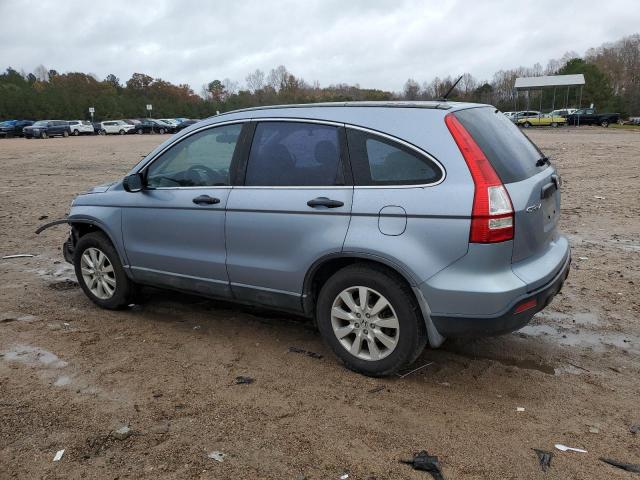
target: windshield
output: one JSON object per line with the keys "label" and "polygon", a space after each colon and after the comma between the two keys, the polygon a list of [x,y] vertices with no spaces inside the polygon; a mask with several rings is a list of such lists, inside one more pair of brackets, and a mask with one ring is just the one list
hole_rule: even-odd
{"label": "windshield", "polygon": [[47,126],[48,122],[49,121],[38,121],[34,123],[33,126],[37,127],[42,126]]}

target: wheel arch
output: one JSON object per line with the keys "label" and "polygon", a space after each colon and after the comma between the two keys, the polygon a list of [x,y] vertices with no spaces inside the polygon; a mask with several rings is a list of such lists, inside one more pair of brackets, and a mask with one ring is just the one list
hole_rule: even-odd
{"label": "wheel arch", "polygon": [[97,232],[104,234],[112,244],[118,255],[120,261],[124,268],[125,272],[129,275],[128,260],[122,248],[121,242],[118,242],[108,227],[98,219],[91,217],[86,217],[69,217],[68,222],[71,227],[71,237],[74,249],[78,240],[87,234]]}

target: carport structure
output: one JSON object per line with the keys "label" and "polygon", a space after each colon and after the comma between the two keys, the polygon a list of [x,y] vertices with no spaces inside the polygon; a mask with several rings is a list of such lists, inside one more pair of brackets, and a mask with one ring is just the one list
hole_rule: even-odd
{"label": "carport structure", "polygon": [[523,91],[527,92],[526,99],[526,110],[530,109],[530,91],[540,91],[539,102],[539,111],[542,111],[543,95],[544,92],[553,89],[552,110],[555,110],[558,89],[562,89],[561,94],[564,98],[564,108],[568,108],[569,104],[569,96],[571,88],[579,89],[577,93],[577,108],[581,108],[582,91],[585,81],[583,74],[573,74],[569,75],[559,75],[528,77],[520,77],[516,78],[514,87],[515,91],[514,99],[515,111],[519,111],[518,106],[519,93]]}

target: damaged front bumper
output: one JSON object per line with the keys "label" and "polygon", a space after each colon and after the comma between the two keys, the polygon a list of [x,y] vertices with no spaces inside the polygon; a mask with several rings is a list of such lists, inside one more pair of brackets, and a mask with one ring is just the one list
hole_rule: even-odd
{"label": "damaged front bumper", "polygon": [[[77,231],[73,228],[71,228],[67,240],[63,243],[63,247],[62,247],[64,259],[69,263],[73,263],[73,253],[78,239],[78,235]],[[65,224],[70,224],[69,219],[58,219],[40,226],[35,232],[37,234],[41,233],[45,230],[54,226]]]}

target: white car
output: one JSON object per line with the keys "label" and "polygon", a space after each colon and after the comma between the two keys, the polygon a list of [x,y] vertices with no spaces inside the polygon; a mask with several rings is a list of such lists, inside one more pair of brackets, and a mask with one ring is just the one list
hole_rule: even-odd
{"label": "white car", "polygon": [[100,123],[101,127],[99,132],[101,135],[112,134],[118,134],[123,135],[129,132],[136,127],[122,120],[115,120],[113,121],[104,121]]}
{"label": "white car", "polygon": [[554,110],[548,114],[551,116],[558,116],[565,117],[574,113],[574,112],[578,110],[574,108],[568,108],[564,109],[560,109]]}
{"label": "white car", "polygon": [[72,120],[68,122],[70,129],[71,134],[76,136],[84,134],[95,134],[93,125],[90,121]]}

